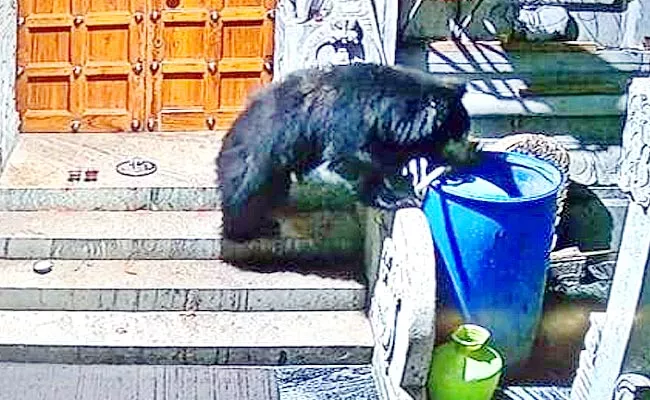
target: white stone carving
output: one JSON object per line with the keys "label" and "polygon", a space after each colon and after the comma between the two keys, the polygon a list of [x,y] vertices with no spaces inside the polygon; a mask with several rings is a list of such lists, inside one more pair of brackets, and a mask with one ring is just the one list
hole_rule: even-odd
{"label": "white stone carving", "polygon": [[617,380],[614,400],[634,400],[645,397],[641,397],[642,394],[650,393],[650,379],[647,377],[642,375],[631,373],[622,374]]}
{"label": "white stone carving", "polygon": [[584,185],[615,185],[619,179],[619,161],[621,153],[621,146],[599,146],[595,149],[584,147],[570,150],[570,156],[571,162],[569,174],[572,180],[577,183]]}
{"label": "white stone carving", "polygon": [[584,338],[585,348],[580,352],[579,361],[579,366],[574,380],[572,386],[570,400],[587,399],[591,385],[591,378],[595,365],[595,361],[598,345],[601,339],[602,331],[606,318],[605,313],[591,313],[589,318],[590,326]]}
{"label": "white stone carving", "polygon": [[400,209],[396,212],[390,237],[384,237],[376,282],[371,302],[370,318],[375,338],[373,365],[374,373],[383,398],[393,400],[410,400],[421,395],[425,386],[435,338],[435,316],[436,288],[435,263],[433,243],[428,222],[420,209]]}
{"label": "white stone carving", "polygon": [[278,9],[288,20],[292,20],[297,23],[304,23],[313,18],[321,18],[326,16],[331,12],[332,6],[332,0],[288,0],[279,2]]}
{"label": "white stone carving", "polygon": [[650,78],[634,78],[630,86],[627,107],[627,118],[623,134],[623,152],[621,158],[621,171],[619,187],[625,192],[630,193],[633,200],[646,209],[650,206]]}
{"label": "white stone carving", "polygon": [[552,5],[544,5],[542,6],[524,6],[519,10],[518,21],[519,28],[524,37],[530,41],[547,41],[565,37],[572,18],[564,7]]}
{"label": "white stone carving", "polygon": [[274,63],[274,79],[279,80],[287,74],[298,69],[331,65],[344,65],[360,62],[371,62],[383,64],[394,64],[397,23],[396,3],[385,0],[322,0],[279,0],[276,15]]}

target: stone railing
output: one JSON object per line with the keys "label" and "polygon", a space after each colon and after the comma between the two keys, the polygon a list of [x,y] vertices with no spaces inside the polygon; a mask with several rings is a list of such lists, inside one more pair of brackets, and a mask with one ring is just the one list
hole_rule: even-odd
{"label": "stone railing", "polygon": [[425,386],[435,340],[436,270],[433,243],[427,219],[421,210],[413,208],[390,213],[372,209],[367,210],[366,251],[366,270],[371,296],[369,315],[375,339],[373,359],[373,371],[381,398],[385,400],[409,400],[426,398]]}
{"label": "stone railing", "polygon": [[630,195],[631,200],[625,224],[606,313],[591,317],[591,326],[585,338],[585,348],[580,357],[580,363],[571,393],[571,400],[616,400],[640,398],[639,394],[650,389],[650,300],[650,275],[648,271],[650,264],[650,170],[650,138],[647,127],[650,122],[650,78],[633,78],[628,90],[627,118],[623,132],[621,167],[619,188]]}
{"label": "stone railing", "polygon": [[0,47],[0,171],[4,168],[9,155],[13,148],[17,139],[18,127],[18,115],[16,110],[15,93],[16,69],[17,35],[17,5],[15,0],[0,0],[0,14],[2,18],[0,21],[0,30],[1,34]]}

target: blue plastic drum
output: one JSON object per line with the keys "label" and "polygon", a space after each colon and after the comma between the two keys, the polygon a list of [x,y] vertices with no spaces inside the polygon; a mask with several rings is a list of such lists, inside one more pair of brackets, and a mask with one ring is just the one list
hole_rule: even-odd
{"label": "blue plastic drum", "polygon": [[526,360],[530,355],[541,314],[549,254],[552,243],[557,206],[556,197],[564,178],[560,171],[551,164],[526,155],[511,153],[484,152],[485,158],[481,164],[461,175],[443,177],[428,188],[423,208],[429,222],[438,255],[438,287],[440,303],[457,311],[466,323],[474,323],[488,328],[493,334],[493,344],[505,357],[506,363],[511,366]]}

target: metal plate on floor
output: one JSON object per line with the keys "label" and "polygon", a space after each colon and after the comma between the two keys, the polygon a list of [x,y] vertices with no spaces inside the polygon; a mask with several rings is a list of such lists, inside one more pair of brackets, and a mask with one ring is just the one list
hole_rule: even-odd
{"label": "metal plate on floor", "polygon": [[139,158],[134,158],[132,159],[123,161],[117,164],[116,169],[118,173],[122,175],[134,177],[138,177],[150,175],[157,171],[157,165],[152,161]]}

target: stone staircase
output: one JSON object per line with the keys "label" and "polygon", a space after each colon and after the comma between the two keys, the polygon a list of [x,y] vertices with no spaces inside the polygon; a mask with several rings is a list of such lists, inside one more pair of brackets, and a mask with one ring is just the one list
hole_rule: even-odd
{"label": "stone staircase", "polygon": [[[0,180],[0,361],[40,363],[109,364],[294,365],[370,364],[374,340],[365,314],[366,294],[359,261],[362,242],[346,247],[350,237],[360,238],[357,211],[305,212],[285,220],[282,239],[238,244],[221,239],[219,201],[213,160],[218,149],[219,134],[182,133],[159,135],[21,135]],[[137,156],[156,163],[158,171],[145,177],[122,176],[114,168],[120,161]],[[69,170],[98,169],[97,182],[68,182]],[[35,261],[51,261],[51,272],[40,274],[33,270]],[[266,261],[281,253],[280,272]],[[318,268],[318,254],[330,256],[331,262]]]}

